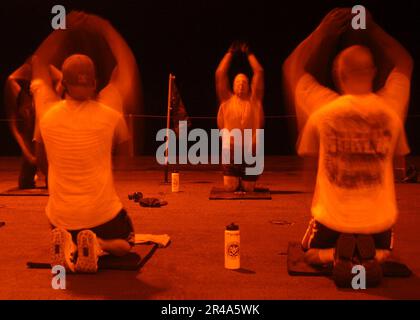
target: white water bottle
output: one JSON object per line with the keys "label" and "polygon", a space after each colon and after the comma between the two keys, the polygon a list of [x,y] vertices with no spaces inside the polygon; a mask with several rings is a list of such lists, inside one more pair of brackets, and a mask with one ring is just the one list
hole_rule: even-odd
{"label": "white water bottle", "polygon": [[225,268],[234,270],[236,269],[240,269],[240,235],[239,226],[233,223],[225,227]]}
{"label": "white water bottle", "polygon": [[179,186],[180,182],[179,177],[179,173],[178,171],[174,171],[171,176],[172,193],[173,192],[179,192]]}

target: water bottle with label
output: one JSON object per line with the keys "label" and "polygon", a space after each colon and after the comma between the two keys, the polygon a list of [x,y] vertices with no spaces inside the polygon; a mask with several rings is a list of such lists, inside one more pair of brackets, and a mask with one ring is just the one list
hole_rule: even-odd
{"label": "water bottle with label", "polygon": [[240,269],[240,235],[239,226],[233,223],[229,224],[231,225],[226,226],[225,235],[225,268],[234,270],[235,269]]}
{"label": "water bottle with label", "polygon": [[180,180],[179,173],[178,171],[174,171],[171,176],[172,188],[172,192],[179,192],[179,186]]}

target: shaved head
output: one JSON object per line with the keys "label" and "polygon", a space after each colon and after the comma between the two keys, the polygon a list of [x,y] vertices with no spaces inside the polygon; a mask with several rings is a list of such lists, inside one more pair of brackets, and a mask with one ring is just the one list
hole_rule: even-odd
{"label": "shaved head", "polygon": [[249,81],[248,77],[244,74],[240,73],[235,76],[233,84],[233,88],[234,94],[241,98],[245,98],[248,96],[249,92]]}
{"label": "shaved head", "polygon": [[372,84],[376,73],[376,69],[373,56],[370,50],[366,47],[358,45],[354,45],[347,48],[340,52],[335,59],[333,67],[333,75],[334,81],[337,87],[338,88],[345,93],[368,93],[366,91],[372,91]]}

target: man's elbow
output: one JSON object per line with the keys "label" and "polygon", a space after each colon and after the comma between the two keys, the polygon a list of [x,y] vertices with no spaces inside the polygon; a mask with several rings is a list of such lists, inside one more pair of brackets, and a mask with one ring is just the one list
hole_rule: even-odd
{"label": "man's elbow", "polygon": [[404,53],[406,54],[400,55],[400,57],[394,63],[394,68],[398,71],[407,75],[410,76],[413,70],[414,66],[414,61],[411,55],[407,52]]}
{"label": "man's elbow", "polygon": [[11,93],[15,94],[20,91],[20,87],[18,84],[14,75],[9,75],[6,80],[5,83],[4,90],[5,94],[9,94]]}

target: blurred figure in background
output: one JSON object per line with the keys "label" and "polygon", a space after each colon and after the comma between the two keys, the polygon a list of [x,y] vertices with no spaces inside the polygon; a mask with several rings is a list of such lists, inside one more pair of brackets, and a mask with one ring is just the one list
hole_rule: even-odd
{"label": "blurred figure in background", "polygon": [[[93,58],[97,67],[97,87],[100,92],[98,99],[108,103],[112,100],[111,106],[123,115],[141,113],[143,108],[141,82],[135,57],[124,40],[107,21],[98,17],[87,19],[87,15],[81,12],[73,11],[66,16],[67,29],[53,31],[41,44],[34,53],[43,61],[49,65],[49,72],[53,82],[53,86],[57,96],[62,98],[63,90],[61,83],[62,75],[60,69],[65,59],[72,54],[78,53],[87,55]],[[30,85],[32,74],[31,57],[26,62],[8,77],[5,88],[5,102],[11,130],[23,154],[23,159],[18,181],[19,188],[35,188],[34,177],[39,169],[46,175],[48,166],[44,155],[38,155],[42,158],[36,159],[33,141],[35,128],[42,116],[48,109],[48,104],[41,101],[35,102],[30,91]],[[126,82],[113,85],[109,80],[116,72],[125,73]],[[108,29],[107,33],[102,32],[101,28]],[[96,19],[97,26],[92,21]]]}
{"label": "blurred figure in background", "polygon": [[[249,46],[245,43],[235,42],[229,49],[220,63],[216,71],[216,90],[220,105],[217,119],[219,130],[226,129],[230,131],[234,129],[240,129],[242,134],[242,139],[244,136],[244,129],[252,129],[253,137],[252,146],[247,146],[242,142],[243,149],[249,147],[255,152],[256,140],[256,129],[263,129],[264,117],[263,109],[264,83],[264,71],[254,54],[250,51]],[[224,186],[227,191],[236,191],[241,188],[246,192],[254,190],[258,176],[245,174],[245,165],[242,156],[242,164],[234,164],[234,137],[227,134],[223,134],[222,139],[226,144],[230,146],[230,164],[223,164]],[[229,83],[229,70],[233,57],[240,52],[246,56],[253,72],[251,83],[246,75],[242,73],[236,75],[233,82],[233,92]]]}
{"label": "blurred figure in background", "polygon": [[[10,75],[6,81],[5,90],[5,105],[11,131],[22,151],[22,161],[18,181],[18,189],[28,189],[35,188],[36,184],[35,178],[38,170],[37,162],[33,140],[35,125],[36,112],[32,96],[30,90],[30,86],[32,75],[31,61],[27,61]],[[58,89],[61,79],[61,73],[50,64],[50,71],[54,87]]]}
{"label": "blurred figure in background", "polygon": [[298,154],[303,155],[318,155],[318,169],[316,185],[312,206],[312,219],[302,242],[308,262],[314,264],[334,263],[334,280],[338,286],[350,286],[353,275],[351,271],[354,264],[362,264],[366,269],[368,285],[373,286],[379,284],[382,274],[380,263],[389,256],[393,246],[393,227],[397,220],[398,213],[394,188],[393,159],[395,155],[406,155],[409,151],[405,138],[404,121],[409,98],[410,84],[413,62],[408,52],[394,39],[383,31],[368,14],[366,32],[372,44],[391,60],[394,66],[383,87],[374,93],[373,85],[377,69],[371,50],[365,46],[353,45],[341,51],[336,57],[333,64],[332,76],[337,92],[323,86],[306,70],[311,54],[322,52],[323,48],[331,49],[331,45],[351,26],[351,9],[341,8],[329,12],[319,26],[292,54],[284,63],[284,72],[287,88],[291,91],[302,131],[298,143]]}

